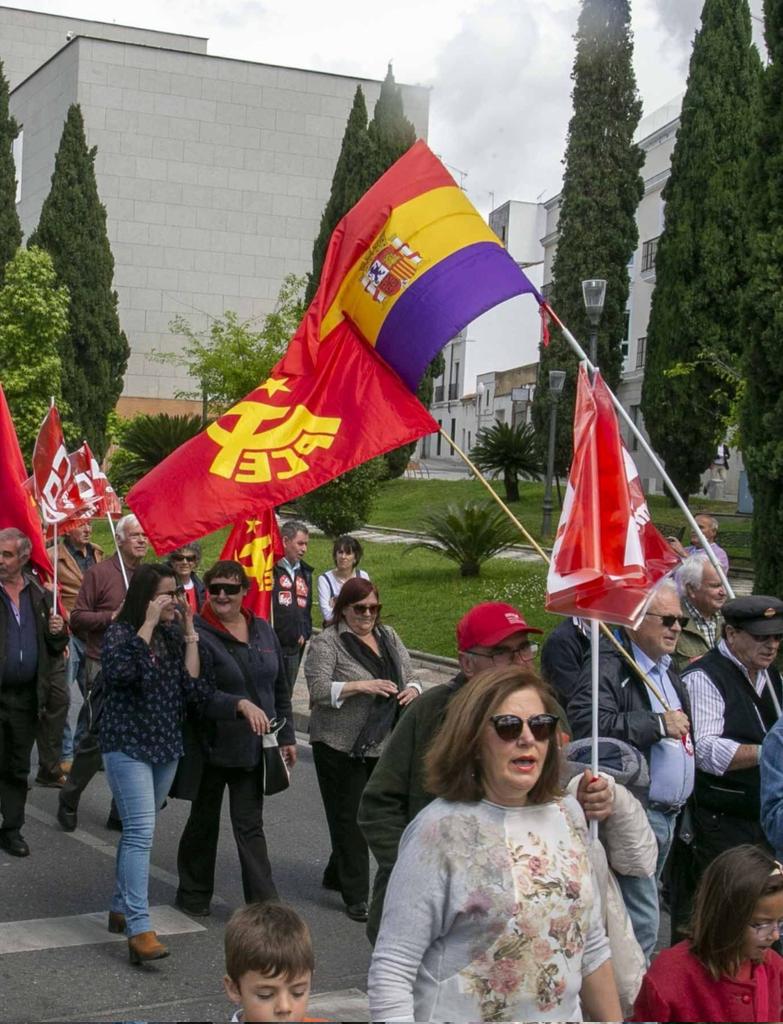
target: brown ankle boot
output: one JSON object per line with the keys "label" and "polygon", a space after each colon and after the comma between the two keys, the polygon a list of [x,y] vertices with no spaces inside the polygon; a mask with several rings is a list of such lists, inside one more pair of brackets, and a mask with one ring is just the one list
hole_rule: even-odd
{"label": "brown ankle boot", "polygon": [[155,931],[146,931],[128,938],[129,959],[131,963],[136,964],[147,961],[163,958],[169,956],[169,950],[159,942]]}
{"label": "brown ankle boot", "polygon": [[126,929],[126,921],[124,913],[118,912],[110,911],[108,917],[108,932],[115,934],[123,934]]}

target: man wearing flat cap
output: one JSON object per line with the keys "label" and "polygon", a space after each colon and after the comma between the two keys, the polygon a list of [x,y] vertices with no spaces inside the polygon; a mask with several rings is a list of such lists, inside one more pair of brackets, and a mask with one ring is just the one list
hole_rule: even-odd
{"label": "man wearing flat cap", "polygon": [[682,675],[690,696],[695,747],[696,773],[693,801],[693,863],[695,884],[708,864],[722,851],[744,843],[768,846],[761,823],[760,774],[761,745],[780,717],[783,691],[780,673],[773,667],[783,635],[783,602],[772,596],[755,595],[731,600],[724,605],[722,636],[716,647],[689,666]]}

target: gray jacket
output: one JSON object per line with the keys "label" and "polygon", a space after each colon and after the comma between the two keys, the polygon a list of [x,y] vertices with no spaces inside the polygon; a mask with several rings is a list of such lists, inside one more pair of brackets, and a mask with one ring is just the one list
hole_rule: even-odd
{"label": "gray jacket", "polygon": [[[349,628],[342,622],[335,627],[327,627],[311,640],[305,662],[305,674],[310,695],[310,742],[324,742],[334,749],[346,753],[350,752],[369,715],[374,699],[372,695],[360,693],[347,697],[338,709],[332,705],[332,682],[362,681],[368,678],[368,670],[353,658],[340,641],[340,634]],[[402,688],[415,684],[421,686],[415,675],[409,654],[398,635],[391,627],[382,626],[386,636],[397,655],[402,673]],[[378,757],[384,746],[383,742],[367,751],[369,757]]]}

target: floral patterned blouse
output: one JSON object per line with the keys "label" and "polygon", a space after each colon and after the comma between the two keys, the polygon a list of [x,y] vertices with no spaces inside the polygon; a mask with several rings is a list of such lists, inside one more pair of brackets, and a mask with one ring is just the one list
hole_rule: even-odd
{"label": "floral patterned blouse", "polygon": [[370,969],[369,990],[371,1019],[390,1021],[581,1021],[579,994],[583,977],[595,971],[610,955],[586,848],[586,827],[582,811],[571,796],[542,805],[510,808],[483,801],[475,805],[437,800],[424,809],[405,830],[386,896],[381,926]]}
{"label": "floral patterned blouse", "polygon": [[102,752],[120,751],[138,760],[153,764],[163,764],[179,759],[183,753],[182,732],[186,702],[206,703],[214,694],[214,682],[202,676],[192,679],[185,666],[183,646],[178,626],[157,626],[150,648],[129,623],[114,623],[107,630],[102,644],[101,659],[105,695],[100,720],[100,743]]}

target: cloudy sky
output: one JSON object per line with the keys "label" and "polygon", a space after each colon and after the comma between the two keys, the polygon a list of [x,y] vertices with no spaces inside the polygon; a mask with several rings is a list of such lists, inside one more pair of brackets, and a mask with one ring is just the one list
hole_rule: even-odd
{"label": "cloudy sky", "polygon": [[[394,0],[386,5],[355,0],[198,0],[133,0],[0,0],[6,6],[207,36],[212,54],[369,77],[382,78],[391,59],[398,81],[431,85],[430,145],[450,167],[482,212],[508,199],[532,200],[558,191],[565,134],[570,113],[571,69],[579,0]],[[683,91],[692,39],[698,24],[702,0],[632,0],[636,75],[646,114]],[[750,0],[753,13],[760,16],[762,0]],[[761,40],[761,25],[755,22],[757,38]]]}

